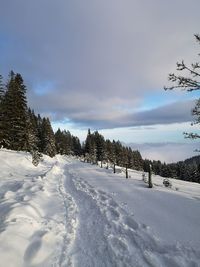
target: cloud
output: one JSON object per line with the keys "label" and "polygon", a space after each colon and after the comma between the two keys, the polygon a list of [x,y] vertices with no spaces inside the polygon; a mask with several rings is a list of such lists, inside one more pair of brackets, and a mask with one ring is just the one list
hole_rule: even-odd
{"label": "cloud", "polygon": [[193,101],[190,101],[186,102],[177,102],[156,108],[154,109],[137,112],[136,112],[132,114],[126,114],[124,117],[123,115],[116,119],[115,121],[113,120],[109,124],[113,123],[113,127],[117,127],[144,126],[162,124],[171,124],[179,122],[179,123],[183,122],[187,122],[192,120],[191,112],[193,105],[194,107],[194,103]]}
{"label": "cloud", "polygon": [[[1,3],[0,16],[1,62],[0,73],[6,75],[11,68],[22,74],[28,87],[28,95],[29,103],[37,112],[52,113],[54,121],[67,119],[79,125],[107,128],[114,127],[148,125],[162,122],[163,114],[163,123],[189,120],[189,114],[187,118],[181,103],[176,103],[184,114],[180,114],[174,105],[171,111],[166,105],[159,109],[153,108],[149,111],[136,112],[143,104],[144,97],[160,92],[162,101],[166,98],[166,93],[162,89],[166,83],[168,73],[174,70],[176,61],[184,57],[187,61],[191,62],[196,54],[193,34],[199,32],[199,16],[200,2],[195,0],[192,4],[186,0],[165,1],[155,0],[150,1],[144,0],[99,0],[60,0],[56,1],[52,0],[24,0],[12,1],[8,0]],[[174,97],[180,97],[180,93],[174,93]],[[46,88],[41,89],[42,93],[37,91],[42,87]]]}
{"label": "cloud", "polygon": [[131,130],[136,131],[150,130],[154,130],[157,128],[155,127],[148,126],[146,127],[141,126],[137,126],[132,128],[131,129]]}
{"label": "cloud", "polygon": [[[176,102],[159,107],[146,110],[137,111],[137,109],[132,111],[124,107],[125,102],[117,97],[112,99],[112,107],[109,100],[101,102],[101,101],[92,95],[80,95],[75,93],[68,95],[58,95],[50,92],[48,95],[42,94],[44,95],[37,96],[37,104],[43,114],[48,113],[50,104],[52,117],[54,121],[61,121],[66,119],[71,122],[83,127],[90,127],[94,129],[101,129],[123,127],[134,127],[147,126],[161,124],[168,124],[192,121],[191,111],[194,106],[194,100]],[[129,105],[128,100],[126,105]],[[133,128],[134,130],[139,128]],[[34,101],[34,96],[32,98]]]}
{"label": "cloud", "polygon": [[129,116],[129,120],[128,118],[126,123],[130,123],[133,126],[149,125],[166,124],[170,124],[180,122],[187,122],[192,120],[192,118],[191,111],[193,106],[194,108],[194,101],[189,101],[185,102],[177,102],[173,103],[160,107],[150,110],[139,112]]}
{"label": "cloud", "polygon": [[[97,108],[102,108],[97,105],[94,113],[88,107],[84,112],[82,108],[79,112],[76,111],[70,115],[72,121],[81,125],[88,127],[92,125],[92,128],[100,129],[124,127],[136,127],[144,126],[148,126],[162,124],[170,124],[186,122],[192,121],[192,117],[191,112],[192,108],[194,105],[194,101],[189,101],[185,102],[177,102],[163,106],[154,109],[137,112],[132,113],[113,109],[107,109],[105,108],[103,112]],[[95,102],[92,103],[95,105]]]}

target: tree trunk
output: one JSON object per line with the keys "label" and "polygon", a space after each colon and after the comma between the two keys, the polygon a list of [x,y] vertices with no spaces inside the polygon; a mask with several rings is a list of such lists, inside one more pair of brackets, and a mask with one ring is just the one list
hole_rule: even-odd
{"label": "tree trunk", "polygon": [[126,163],[126,179],[128,179],[128,167]]}
{"label": "tree trunk", "polygon": [[150,163],[149,168],[149,170],[148,175],[149,173],[148,178],[149,188],[152,188],[153,186],[152,179],[151,175],[152,177],[152,167]]}

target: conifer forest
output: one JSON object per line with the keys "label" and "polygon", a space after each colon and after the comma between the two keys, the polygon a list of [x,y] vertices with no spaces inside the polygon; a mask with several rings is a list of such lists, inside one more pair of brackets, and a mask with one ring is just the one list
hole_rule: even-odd
{"label": "conifer forest", "polygon": [[142,158],[140,152],[124,145],[120,141],[110,140],[105,140],[104,136],[97,131],[91,132],[90,128],[85,140],[82,144],[78,137],[74,136],[67,130],[58,130],[54,133],[49,117],[43,117],[39,114],[37,114],[28,106],[26,94],[27,88],[22,78],[21,74],[11,71],[5,84],[2,75],[0,75],[0,147],[18,151],[26,151],[32,153],[33,161],[37,164],[43,153],[53,158],[57,154],[79,156],[86,162],[94,164],[98,162],[116,165],[137,170],[147,171],[150,163],[152,166],[153,173],[165,177],[172,177],[178,179],[191,181],[200,183],[200,155],[187,160],[175,163],[167,164]]}

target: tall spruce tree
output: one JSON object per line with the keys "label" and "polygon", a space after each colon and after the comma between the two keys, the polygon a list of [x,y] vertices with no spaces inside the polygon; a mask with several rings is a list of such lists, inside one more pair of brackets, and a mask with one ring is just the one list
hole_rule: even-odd
{"label": "tall spruce tree", "polygon": [[54,135],[49,118],[43,118],[42,123],[42,131],[41,135],[42,139],[41,138],[42,148],[42,152],[45,154],[51,156],[49,157],[54,157],[56,154],[56,150],[55,139]]}
{"label": "tall spruce tree", "polygon": [[3,82],[3,78],[1,74],[0,76],[0,147],[3,146],[5,136],[4,135],[4,111],[3,107],[4,105],[5,89]]}
{"label": "tall spruce tree", "polygon": [[117,161],[116,157],[115,148],[115,143],[114,139],[112,143],[110,140],[106,140],[106,153],[107,161],[112,164],[116,164],[116,159]]}
{"label": "tall spruce tree", "polygon": [[84,155],[87,162],[91,162],[92,161],[91,157],[92,159],[92,152],[95,148],[93,143],[92,136],[90,129],[88,129],[88,131],[85,143],[84,150]]}
{"label": "tall spruce tree", "polygon": [[63,131],[64,137],[64,151],[66,155],[71,155],[75,154],[73,152],[73,145],[72,136],[70,132],[65,130]]}
{"label": "tall spruce tree", "polygon": [[99,135],[98,131],[95,131],[93,135],[94,142],[96,147],[96,154],[97,160],[102,162],[105,158],[105,142],[104,138],[100,133]]}
{"label": "tall spruce tree", "polygon": [[55,139],[56,149],[57,153],[62,155],[63,154],[64,154],[63,139],[63,134],[60,129],[60,128],[56,131],[55,135]]}
{"label": "tall spruce tree", "polygon": [[0,75],[0,103],[2,103],[4,97],[5,91],[4,85],[3,82],[3,78],[1,74]]}
{"label": "tall spruce tree", "polygon": [[37,127],[37,124],[36,124],[34,111],[31,111],[29,107],[28,111],[26,121],[25,138],[23,150],[28,151],[32,153],[34,153],[39,150],[38,147]]}
{"label": "tall spruce tree", "polygon": [[79,156],[81,156],[82,151],[80,141],[78,137],[72,136],[73,150],[74,155]]}
{"label": "tall spruce tree", "polygon": [[10,96],[8,89],[8,85],[12,83],[10,82],[14,83],[14,73],[12,70],[9,75],[9,79],[5,87],[5,92],[4,97],[1,98],[1,111],[0,134],[0,145],[6,148],[10,148],[10,140],[9,136],[11,111]]}
{"label": "tall spruce tree", "polygon": [[91,140],[92,136],[91,138],[91,132],[89,128],[88,130],[87,137],[86,137],[84,149],[84,153],[87,154],[88,153],[89,154],[91,144]]}
{"label": "tall spruce tree", "polygon": [[40,115],[39,113],[37,116],[35,115],[36,126],[36,130],[38,142],[38,144],[37,144],[39,152],[41,152],[42,154],[43,150],[43,133],[42,135],[43,129],[42,131],[43,125],[42,127],[43,123],[43,120]]}
{"label": "tall spruce tree", "polygon": [[22,76],[19,74],[14,74],[14,72],[11,72],[9,78],[7,85],[7,89],[4,100],[3,105],[4,112],[3,113],[4,136],[6,141],[6,147],[16,150],[24,150],[24,142],[26,138],[27,116],[27,107],[26,92],[26,88],[23,82]]}

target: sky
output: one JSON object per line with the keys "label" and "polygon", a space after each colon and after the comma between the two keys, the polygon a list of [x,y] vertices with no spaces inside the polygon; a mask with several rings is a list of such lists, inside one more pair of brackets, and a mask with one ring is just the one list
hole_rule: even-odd
{"label": "sky", "polygon": [[84,141],[88,128],[100,131],[106,138],[119,140],[126,143],[144,144],[149,143],[155,150],[157,143],[163,144],[163,149],[166,150],[165,143],[186,144],[185,152],[189,152],[188,143],[192,145],[191,140],[185,139],[182,133],[199,130],[189,124],[192,122],[191,110],[199,94],[175,90],[166,92],[162,87],[170,85],[168,81],[168,74],[174,72],[176,68],[176,62],[183,59],[189,64],[198,60],[199,47],[193,35],[199,33],[200,17],[199,18],[200,0],[100,0],[14,0],[0,0],[0,72],[6,79],[10,70],[21,73],[27,87],[28,103],[37,113],[50,117],[54,130],[58,127],[69,130]]}

